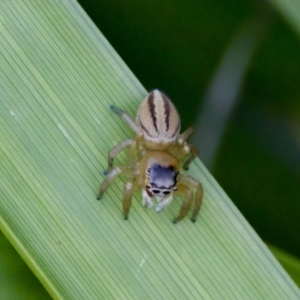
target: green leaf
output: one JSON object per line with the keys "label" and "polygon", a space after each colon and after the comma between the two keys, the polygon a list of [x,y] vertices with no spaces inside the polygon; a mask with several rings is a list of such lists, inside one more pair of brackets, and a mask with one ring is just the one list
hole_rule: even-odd
{"label": "green leaf", "polygon": [[286,19],[290,24],[296,31],[299,35],[300,33],[300,2],[297,0],[271,0],[270,3],[274,5],[274,6]]}
{"label": "green leaf", "polygon": [[[1,1],[0,5],[1,29],[0,59],[1,63],[0,156],[1,179],[0,228],[51,295],[57,299],[243,299],[299,299],[299,290],[216,182],[197,158],[189,173],[203,183],[205,194],[203,206],[195,225],[187,218],[175,225],[170,222],[180,208],[180,199],[176,199],[167,210],[158,215],[154,210],[142,208],[140,194],[135,195],[128,222],[123,220],[121,206],[123,183],[118,178],[99,203],[96,199],[99,183],[103,178],[108,150],[120,141],[133,134],[123,121],[109,110],[109,105],[113,104],[134,115],[139,103],[147,93],[75,1]],[[123,153],[115,164],[127,164]]]}
{"label": "green leaf", "polygon": [[270,245],[268,245],[269,249],[271,250],[273,254],[280,263],[292,278],[298,286],[299,288],[300,286],[300,260],[297,258],[281,250],[274,246]]}
{"label": "green leaf", "polygon": [[18,254],[0,231],[0,284],[1,298],[6,300],[11,299],[23,299],[38,300],[42,299],[44,300],[51,299],[49,295]]}

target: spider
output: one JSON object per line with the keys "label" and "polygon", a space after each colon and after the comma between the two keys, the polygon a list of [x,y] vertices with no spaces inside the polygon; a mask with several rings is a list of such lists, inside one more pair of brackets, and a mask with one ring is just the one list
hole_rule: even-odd
{"label": "spider", "polygon": [[[183,169],[187,170],[189,165],[198,154],[197,148],[193,145],[186,142],[186,140],[194,130],[190,127],[180,135],[180,117],[174,105],[167,97],[167,96],[158,90],[154,90],[148,94],[139,106],[135,121],[131,118],[129,114],[113,106],[109,108],[118,115],[134,130],[136,135],[133,139],[127,139],[121,142],[109,151],[108,156],[108,167],[105,173],[105,178],[100,187],[97,199],[100,200],[109,186],[117,176],[121,175],[126,178],[126,182],[123,193],[123,213],[126,221],[128,218],[133,192],[138,189],[142,189],[142,204],[146,207],[153,207],[152,197],[156,199],[157,203],[155,209],[158,213],[168,206],[171,202],[174,194],[184,198],[179,214],[172,222],[176,223],[181,220],[186,216],[194,202],[194,207],[191,219],[194,223],[199,212],[202,201],[203,193],[202,184],[192,177],[179,172],[181,163]],[[115,156],[126,147],[128,148],[128,165],[124,166],[117,166],[113,168],[113,161]]]}

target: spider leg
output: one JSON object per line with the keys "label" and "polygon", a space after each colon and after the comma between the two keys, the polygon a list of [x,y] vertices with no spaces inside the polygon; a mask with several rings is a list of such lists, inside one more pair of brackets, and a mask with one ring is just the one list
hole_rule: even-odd
{"label": "spider leg", "polygon": [[203,195],[203,188],[201,184],[199,182],[199,185],[196,190],[195,198],[194,203],[194,210],[191,219],[192,222],[195,222],[198,214],[201,207]]}
{"label": "spider leg", "polygon": [[191,219],[192,222],[195,222],[198,214],[201,207],[203,195],[203,188],[201,183],[196,180],[192,177],[187,175],[182,175],[181,178],[181,183],[185,183],[190,189],[192,188],[196,189],[194,203],[194,208],[193,213]]}
{"label": "spider leg", "polygon": [[189,128],[179,135],[178,140],[179,143],[182,144],[183,144],[184,141],[192,134],[193,130],[192,126],[191,128],[190,126]]}
{"label": "spider leg", "polygon": [[181,207],[179,214],[175,219],[174,217],[173,223],[175,223],[175,224],[181,220],[186,216],[192,205],[193,201],[193,193],[191,189],[187,185],[183,184],[179,184],[178,187],[178,189],[176,193],[185,197],[185,199]]}
{"label": "spider leg", "polygon": [[[197,148],[193,144],[189,144],[185,142],[188,137],[192,134],[194,128],[190,127],[178,136],[178,143],[182,145],[183,145],[184,152],[186,153],[187,158],[184,163],[183,168],[184,170],[188,170],[188,168],[189,164],[193,161],[195,157],[197,157],[199,153]],[[183,158],[185,157],[183,154]]]}
{"label": "spider leg", "polygon": [[108,165],[107,169],[104,173],[105,175],[109,173],[112,168],[113,164],[113,160],[115,156],[121,152],[125,147],[128,147],[133,145],[134,141],[133,139],[127,139],[121,142],[113,148],[108,152]]}
{"label": "spider leg", "polygon": [[189,166],[190,163],[198,156],[199,152],[197,148],[192,144],[187,144],[185,145],[186,151],[188,154],[189,152],[188,156],[183,165],[183,169],[186,170],[188,170]]}
{"label": "spider leg", "polygon": [[121,174],[127,175],[125,174],[128,173],[128,175],[133,172],[132,171],[129,167],[120,167],[120,166],[112,169],[106,176],[104,180],[101,184],[99,190],[98,197],[97,195],[97,200],[100,200],[102,197],[104,193],[115,178]]}
{"label": "spider leg", "polygon": [[128,218],[129,211],[131,206],[131,202],[133,191],[133,183],[130,181],[128,181],[125,185],[123,193],[123,209],[124,219],[127,220]]}
{"label": "spider leg", "polygon": [[111,104],[110,109],[122,118],[137,134],[139,134],[141,133],[141,129],[137,126],[136,122],[132,119],[130,115],[122,110],[112,105]]}

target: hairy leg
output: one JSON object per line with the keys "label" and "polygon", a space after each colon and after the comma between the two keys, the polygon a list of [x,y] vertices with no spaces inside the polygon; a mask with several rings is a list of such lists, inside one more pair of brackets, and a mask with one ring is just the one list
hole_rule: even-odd
{"label": "hairy leg", "polygon": [[184,141],[192,134],[193,130],[192,126],[191,128],[190,126],[189,128],[179,135],[178,140],[179,143],[182,144],[183,144]]}
{"label": "hairy leg", "polygon": [[191,189],[195,189],[196,190],[195,195],[194,204],[194,208],[193,213],[191,219],[194,223],[201,207],[203,196],[203,189],[202,184],[193,178],[193,177],[185,175],[182,175],[181,178],[181,183],[183,183]]}
{"label": "hairy leg", "polygon": [[199,152],[197,148],[192,144],[188,144],[184,147],[187,147],[187,149],[189,153],[188,157],[187,158],[184,163],[183,168],[184,170],[188,170],[190,163],[198,156]]}
{"label": "hairy leg", "polygon": [[133,183],[130,181],[125,184],[125,185],[123,193],[123,209],[124,219],[127,220],[128,218],[129,211],[131,206],[131,202],[133,191]]}
{"label": "hairy leg", "polygon": [[107,175],[106,175],[104,180],[103,181],[100,186],[99,191],[97,198],[97,200],[100,200],[102,197],[104,193],[115,178],[121,174],[126,176],[131,177],[133,176],[132,171],[129,167],[121,166],[113,168]]}
{"label": "hairy leg", "polygon": [[140,128],[137,126],[136,122],[132,119],[130,115],[122,110],[112,105],[111,104],[110,109],[122,118],[137,134],[140,134],[141,132]]}
{"label": "hairy leg", "polygon": [[133,145],[134,141],[135,140],[129,139],[127,139],[121,142],[109,151],[108,156],[108,166],[106,172],[105,170],[105,174],[108,174],[112,168],[113,164],[113,160],[116,155],[118,154],[125,148]]}
{"label": "hairy leg", "polygon": [[188,186],[184,184],[179,184],[178,187],[178,191],[177,189],[176,193],[184,197],[184,201],[181,207],[179,214],[175,219],[174,217],[173,223],[176,223],[183,219],[187,214],[191,207],[193,202],[193,193],[189,186]]}

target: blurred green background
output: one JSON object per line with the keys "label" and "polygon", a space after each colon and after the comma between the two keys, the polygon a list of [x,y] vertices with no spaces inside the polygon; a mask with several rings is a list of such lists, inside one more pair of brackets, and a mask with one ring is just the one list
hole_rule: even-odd
{"label": "blurred green background", "polygon": [[[113,0],[79,0],[80,4],[137,77],[148,90],[158,88],[166,93],[176,105],[182,117],[182,129],[194,124],[199,127],[195,140],[199,148],[201,158],[221,185],[243,214],[264,241],[300,258],[300,191],[299,187],[300,175],[300,90],[299,86],[300,72],[300,47],[299,34],[280,13],[264,1],[234,0],[219,1],[167,0],[163,1]],[[25,278],[24,289],[32,293],[29,299],[47,299],[47,295],[0,232],[0,254],[7,262],[0,273],[3,292],[8,287],[6,282],[16,282]],[[220,113],[224,119],[214,131],[201,132],[203,127],[214,127],[220,118]],[[212,155],[209,157],[209,146],[214,137],[218,138]],[[221,71],[223,80],[216,86],[218,75]],[[207,122],[205,112],[210,112],[211,117]],[[215,100],[213,109],[206,108]],[[213,98],[214,92],[219,92],[219,97]],[[19,292],[21,296],[23,287],[22,282]]]}
{"label": "blurred green background", "polygon": [[[207,91],[220,67],[220,63],[240,32],[247,29],[254,21],[256,25],[249,36],[245,35],[245,43],[256,34],[257,40],[250,55],[249,63],[239,77],[238,92],[231,106],[227,119],[222,129],[222,134],[213,161],[207,164],[211,171],[221,185],[264,241],[274,245],[300,258],[300,222],[299,218],[300,204],[300,100],[300,47],[299,36],[280,14],[275,11],[263,1],[234,0],[218,1],[169,0],[159,1],[117,0],[109,1],[79,0],[80,3],[95,23],[133,72],[147,89],[159,88],[169,95],[180,111],[183,128],[199,122]],[[200,136],[200,156],[206,163],[206,157],[201,155],[202,150],[209,141],[210,135],[203,141]],[[224,90],[231,84],[230,76],[227,72]],[[236,53],[230,63],[234,65],[239,58]],[[219,107],[223,109],[222,90]]]}

